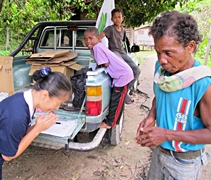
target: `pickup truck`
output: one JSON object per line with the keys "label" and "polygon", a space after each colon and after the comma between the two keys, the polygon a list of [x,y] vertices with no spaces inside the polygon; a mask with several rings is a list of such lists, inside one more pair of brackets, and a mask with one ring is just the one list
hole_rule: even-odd
{"label": "pickup truck", "polygon": [[[97,147],[102,141],[112,145],[116,145],[120,142],[122,135],[124,119],[124,115],[122,115],[119,125],[107,130],[104,128],[99,128],[99,125],[104,119],[108,113],[110,97],[110,85],[111,83],[110,78],[106,73],[105,68],[100,68],[93,71],[88,71],[86,81],[86,100],[80,110],[74,111],[67,111],[60,109],[53,112],[59,115],[59,121],[77,119],[77,126],[72,134],[66,137],[59,137],[51,135],[41,134],[32,142],[32,145],[54,149],[60,149],[84,151],[88,151]],[[74,60],[79,64],[88,67],[90,59],[90,51],[84,44],[83,36],[85,29],[91,26],[95,26],[96,21],[90,20],[72,20],[70,21],[41,22],[35,25],[15,50],[8,55],[14,57],[13,64],[14,87],[16,92],[23,91],[28,88],[31,82],[31,76],[29,76],[31,65],[25,63],[27,61],[23,59],[29,56],[29,54],[25,55],[17,56],[19,54],[27,47],[29,53],[33,54],[50,50],[68,50],[79,55]],[[93,103],[88,102],[89,100],[88,96],[92,96]],[[93,92],[97,92],[98,93],[90,94]]]}

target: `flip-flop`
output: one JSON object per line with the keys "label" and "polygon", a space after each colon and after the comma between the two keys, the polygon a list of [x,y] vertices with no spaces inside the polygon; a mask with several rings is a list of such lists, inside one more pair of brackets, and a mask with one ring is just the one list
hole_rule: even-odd
{"label": "flip-flop", "polygon": [[134,102],[134,100],[132,99],[130,99],[124,102],[127,104],[133,104]]}

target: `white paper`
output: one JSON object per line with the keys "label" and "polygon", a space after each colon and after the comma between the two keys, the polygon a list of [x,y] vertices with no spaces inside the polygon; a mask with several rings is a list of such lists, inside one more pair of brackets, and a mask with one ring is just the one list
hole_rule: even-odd
{"label": "white paper", "polygon": [[[48,129],[44,131],[40,132],[43,134],[54,135],[54,136],[63,137],[70,136],[73,132],[77,126],[77,120],[71,120],[69,121],[57,121],[57,123],[52,126]],[[59,123],[61,124],[56,124]]]}

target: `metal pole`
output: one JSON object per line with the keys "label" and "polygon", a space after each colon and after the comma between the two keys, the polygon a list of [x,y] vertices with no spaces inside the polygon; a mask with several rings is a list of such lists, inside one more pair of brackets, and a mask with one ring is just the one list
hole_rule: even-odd
{"label": "metal pole", "polygon": [[205,62],[204,60],[204,65],[207,65],[208,57],[210,49],[211,41],[211,25],[210,28],[210,33],[208,39],[208,43],[206,51]]}

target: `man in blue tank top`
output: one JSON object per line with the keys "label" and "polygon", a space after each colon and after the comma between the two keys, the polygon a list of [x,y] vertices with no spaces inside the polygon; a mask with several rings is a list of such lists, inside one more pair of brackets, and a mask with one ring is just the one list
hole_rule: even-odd
{"label": "man in blue tank top", "polygon": [[137,130],[136,140],[139,145],[153,148],[150,168],[147,177],[148,180],[156,179],[157,180],[169,179],[188,180],[195,180],[199,178],[203,165],[206,165],[210,155],[204,151],[205,144],[211,144],[211,123],[210,119],[211,115],[211,70],[206,66],[202,66],[198,61],[194,59],[192,55],[196,50],[198,45],[201,40],[196,21],[190,15],[174,11],[166,11],[155,19],[149,33],[153,36],[155,48],[158,60],[156,63],[154,79],[154,92],[155,96],[152,103],[152,107],[147,117],[140,124]]}

